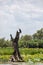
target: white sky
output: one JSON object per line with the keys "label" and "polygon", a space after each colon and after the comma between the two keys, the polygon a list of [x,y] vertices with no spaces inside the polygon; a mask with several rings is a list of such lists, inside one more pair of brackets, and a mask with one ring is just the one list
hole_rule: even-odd
{"label": "white sky", "polygon": [[27,34],[31,34],[35,33],[38,29],[43,28],[43,0],[0,0],[0,39],[2,37],[6,37],[4,38],[9,39],[10,38],[9,34],[10,36],[10,32],[13,36],[14,37],[15,37],[16,29],[17,31],[20,27],[22,30],[22,34],[21,35]]}

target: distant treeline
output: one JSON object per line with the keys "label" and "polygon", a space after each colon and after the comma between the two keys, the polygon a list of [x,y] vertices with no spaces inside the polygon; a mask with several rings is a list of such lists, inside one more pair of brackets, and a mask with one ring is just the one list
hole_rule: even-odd
{"label": "distant treeline", "polygon": [[[21,37],[18,43],[19,43],[19,48],[43,48],[43,28],[39,29],[41,30],[37,30],[37,32],[32,35],[27,35],[21,36]],[[11,40],[6,40],[3,38],[1,39],[0,40],[0,47],[3,47],[1,48],[6,47],[12,47],[12,43]]]}

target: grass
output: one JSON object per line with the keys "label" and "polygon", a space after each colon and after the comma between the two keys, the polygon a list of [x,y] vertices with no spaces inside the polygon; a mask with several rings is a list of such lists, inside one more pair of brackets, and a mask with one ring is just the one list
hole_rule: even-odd
{"label": "grass", "polygon": [[[43,54],[36,54],[32,55],[21,55],[26,62],[30,60],[34,62],[38,62],[43,61]],[[9,61],[9,60],[11,56],[12,55],[1,55],[0,57],[0,61],[5,62]]]}
{"label": "grass", "polygon": [[[25,61],[29,61],[30,60],[34,62],[38,62],[36,61],[40,62],[38,61],[43,61],[43,49],[42,48],[38,49],[40,48],[21,48],[19,49],[21,54],[21,55]],[[13,48],[0,48],[0,62],[3,61],[1,62],[5,62],[9,60],[11,55],[12,55],[13,51],[14,51]]]}
{"label": "grass", "polygon": [[41,48],[23,48],[25,49],[20,49],[20,53],[23,54],[27,55],[28,54],[34,55],[35,54],[43,54],[43,49]]}
{"label": "grass", "polygon": [[0,48],[0,55],[12,55],[13,51],[13,48],[8,48],[10,47],[6,48]]}
{"label": "grass", "polygon": [[[42,54],[43,54],[43,49],[41,48],[21,48],[19,49],[21,54],[24,55],[31,54],[31,55],[35,54],[39,54],[37,53]],[[13,48],[9,47],[11,48],[7,47],[9,48],[0,48],[0,55],[12,55],[13,51],[14,51]]]}

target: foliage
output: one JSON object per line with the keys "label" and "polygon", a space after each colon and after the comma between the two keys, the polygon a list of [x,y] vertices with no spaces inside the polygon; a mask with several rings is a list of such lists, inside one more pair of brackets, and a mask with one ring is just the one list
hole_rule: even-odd
{"label": "foliage", "polygon": [[[42,48],[38,49],[40,48],[19,48],[21,54],[23,55],[26,54],[24,55],[30,54],[31,54],[31,55],[40,53],[43,54],[43,49]],[[9,48],[0,48],[0,55],[12,55],[13,51],[14,51],[12,47],[7,47]]]}
{"label": "foliage", "polygon": [[[34,62],[38,62],[43,61],[43,54],[36,54],[32,55],[22,55],[22,56],[24,60],[25,62],[26,60],[26,62],[30,60]],[[0,62],[8,62],[10,59],[11,55],[0,55]]]}
{"label": "foliage", "polygon": [[35,33],[31,36],[32,35],[28,35],[22,36],[20,40],[19,41],[19,47],[30,48],[43,48],[43,28],[39,30],[38,29],[36,33]]}
{"label": "foliage", "polygon": [[12,55],[13,51],[13,48],[9,47],[5,48],[0,48],[0,55]]}
{"label": "foliage", "polygon": [[[43,48],[43,28],[39,30],[37,30],[37,32],[32,35],[27,35],[21,36],[21,38],[19,40],[19,48]],[[5,40],[5,38],[0,38],[0,47],[3,47],[1,48],[6,47],[12,47],[12,44],[11,40]]]}
{"label": "foliage", "polygon": [[25,36],[21,36],[21,40],[27,41],[28,40],[32,40],[32,36],[30,35],[23,35]]}
{"label": "foliage", "polygon": [[33,38],[36,39],[43,39],[43,28],[42,28],[39,30],[34,34],[33,33]]}
{"label": "foliage", "polygon": [[[33,49],[33,48],[30,48],[28,49],[28,48],[20,48],[20,52],[22,57],[23,57],[24,60],[26,61],[28,61],[30,60],[34,62],[37,62],[37,61],[39,62],[39,61],[43,61],[43,49],[42,48],[40,49],[39,48],[36,49],[36,48]],[[10,58],[11,58],[12,52],[13,51],[13,48],[1,48],[0,51],[2,51],[2,52],[0,52],[0,63],[2,61],[2,62],[6,62],[9,61]],[[3,51],[4,51],[4,52]],[[2,52],[3,52],[3,53]]]}
{"label": "foliage", "polygon": [[5,38],[3,38],[1,39],[0,37],[0,47],[4,48],[2,47],[12,47],[12,44],[10,40],[5,40]]}
{"label": "foliage", "polygon": [[22,48],[43,48],[43,40],[39,40],[33,39],[35,40],[30,40],[26,41],[22,40],[19,40],[19,47]]}

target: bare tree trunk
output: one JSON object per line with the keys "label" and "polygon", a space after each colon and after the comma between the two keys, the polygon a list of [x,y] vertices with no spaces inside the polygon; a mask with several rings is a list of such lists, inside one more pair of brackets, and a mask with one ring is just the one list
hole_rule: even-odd
{"label": "bare tree trunk", "polygon": [[[15,57],[15,60],[18,61],[23,60],[21,56],[19,51],[18,44],[19,36],[21,32],[21,29],[19,29],[19,33],[17,30],[16,35],[15,39],[14,40],[11,34],[10,33],[11,40],[14,48],[14,52],[13,53],[14,59],[13,57],[12,60],[13,62]],[[20,60],[18,60],[18,59],[19,59]]]}

